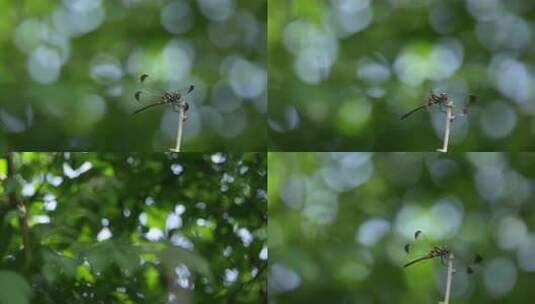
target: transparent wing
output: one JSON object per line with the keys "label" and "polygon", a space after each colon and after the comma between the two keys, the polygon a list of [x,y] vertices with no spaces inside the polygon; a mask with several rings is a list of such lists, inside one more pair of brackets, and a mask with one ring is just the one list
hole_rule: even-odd
{"label": "transparent wing", "polygon": [[144,104],[157,102],[162,94],[163,93],[158,93],[145,90],[140,90],[135,92],[134,97],[139,103],[143,103]]}
{"label": "transparent wing", "polygon": [[424,255],[428,252],[430,248],[432,248],[431,244],[428,239],[425,235],[421,230],[416,230],[413,234],[411,241],[406,243],[404,247],[405,252],[407,253],[408,257],[415,257],[419,255]]}
{"label": "transparent wing", "polygon": [[439,103],[440,100],[438,95],[435,94],[432,89],[430,89],[429,96],[427,96],[424,102],[420,105],[407,112],[401,116],[401,120],[403,120],[422,109],[426,108],[433,105],[434,104]]}
{"label": "transparent wing", "polygon": [[432,247],[431,243],[429,241],[425,235],[420,229],[414,232],[411,242],[407,242],[404,246],[404,250],[407,255],[407,259],[406,257],[407,262],[403,267],[407,267],[416,263],[429,259],[428,254]]}
{"label": "transparent wing", "polygon": [[140,89],[139,90],[135,92],[134,97],[138,102],[143,103],[153,103],[159,100],[161,95],[162,95],[162,90],[156,90],[152,88],[150,88],[148,84],[150,75],[145,73],[139,76]]}
{"label": "transparent wing", "polygon": [[473,258],[471,262],[467,265],[466,270],[467,273],[470,274],[474,273],[475,271],[483,261],[483,257],[480,255],[476,253]]}
{"label": "transparent wing", "polygon": [[188,95],[195,89],[194,85],[189,85],[179,90],[178,91],[178,92],[182,98],[186,99]]}
{"label": "transparent wing", "polygon": [[478,97],[475,95],[470,95],[469,94],[468,99],[465,104],[465,106],[462,111],[463,116],[464,115],[466,115],[470,112],[469,111],[473,109],[474,104],[478,101]]}
{"label": "transparent wing", "polygon": [[[159,105],[164,105],[169,103],[169,99],[164,100],[161,96],[172,94],[172,96],[178,96],[174,93],[178,93],[179,98],[178,98],[173,102],[181,100],[185,101],[186,97],[194,90],[194,86],[192,85],[187,86],[176,92],[169,92],[167,93],[163,90],[157,91],[146,86],[146,85],[150,78],[149,74],[145,73],[139,76],[139,81],[142,88],[134,93],[134,98],[139,102],[146,105],[134,111],[134,114],[136,114]],[[185,110],[187,111],[189,107],[189,103],[185,102]]]}

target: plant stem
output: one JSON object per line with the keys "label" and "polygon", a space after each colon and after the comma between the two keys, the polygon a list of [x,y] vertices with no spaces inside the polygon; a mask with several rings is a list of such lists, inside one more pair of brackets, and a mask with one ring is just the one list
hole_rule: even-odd
{"label": "plant stem", "polygon": [[[19,217],[19,223],[22,235],[23,246],[25,255],[24,267],[27,271],[30,265],[32,257],[30,245],[30,234],[28,220],[27,210],[25,205],[23,201],[18,198],[16,192],[12,189],[8,196],[8,199],[11,205],[17,208]],[[7,177],[10,179],[14,179],[16,174],[14,162],[13,157],[13,153],[9,152],[6,157],[7,161]]]}
{"label": "plant stem", "polygon": [[451,288],[452,274],[454,270],[453,265],[454,256],[453,253],[450,253],[448,257],[448,262],[447,281],[446,290],[445,295],[444,304],[449,304],[449,303]]}
{"label": "plant stem", "polygon": [[446,104],[446,123],[443,142],[443,146],[441,149],[437,149],[438,152],[441,152],[446,153],[448,149],[449,138],[450,134],[451,123],[453,119],[453,113],[452,115],[453,109],[453,102],[449,100]]}
{"label": "plant stem", "polygon": [[181,146],[183,125],[185,113],[184,107],[182,106],[180,106],[179,114],[179,118],[177,130],[176,145],[174,149],[170,149],[171,151],[176,152],[180,152]]}

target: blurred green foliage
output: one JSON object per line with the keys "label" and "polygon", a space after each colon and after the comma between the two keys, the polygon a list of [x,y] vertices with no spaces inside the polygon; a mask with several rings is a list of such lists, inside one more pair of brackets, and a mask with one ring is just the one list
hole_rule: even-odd
{"label": "blurred green foliage", "polygon": [[533,126],[535,113],[533,105],[535,94],[531,88],[535,58],[532,51],[534,26],[530,21],[535,17],[535,4],[529,0],[507,1],[422,1],[388,1],[270,0],[268,21],[270,146],[272,151],[433,151],[441,146],[445,117],[436,109],[430,109],[431,115],[424,110],[401,122],[400,116],[423,102],[431,90],[448,92],[460,110],[470,93],[479,97],[477,106],[472,107],[469,116],[457,119],[453,124],[451,149],[455,151],[518,151],[534,150],[535,144]]}
{"label": "blurred green foliage", "polygon": [[[528,303],[534,295],[532,286],[534,270],[535,240],[532,233],[535,222],[535,195],[534,182],[535,154],[474,153],[445,155],[422,153],[269,153],[269,232],[270,266],[268,285],[270,303],[437,303],[442,300],[447,269],[437,261],[429,261],[406,268],[401,266],[410,260],[403,248],[417,229],[426,232],[430,244],[449,244],[458,258],[452,288],[452,303]],[[473,275],[466,275],[463,266],[475,252],[481,254],[485,261]]]}
{"label": "blurred green foliage", "polygon": [[142,106],[134,98],[134,92],[141,89],[138,78],[142,73],[150,73],[155,96],[164,90],[179,90],[193,83],[197,89],[189,97],[190,109],[185,127],[183,151],[264,151],[266,146],[266,82],[261,80],[266,78],[266,0],[239,0],[219,2],[186,0],[96,1],[35,1],[21,0],[17,1],[0,1],[0,76],[0,150],[79,151],[165,151],[174,146],[178,116],[168,107],[159,107],[132,117],[132,111]]}
{"label": "blurred green foliage", "polygon": [[261,154],[161,154],[34,153],[12,153],[0,161],[0,303],[177,303],[260,303],[266,300],[267,226],[266,158]]}

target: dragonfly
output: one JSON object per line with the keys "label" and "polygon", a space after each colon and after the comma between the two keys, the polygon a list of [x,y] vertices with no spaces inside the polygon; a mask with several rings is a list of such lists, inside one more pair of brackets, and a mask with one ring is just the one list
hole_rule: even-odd
{"label": "dragonfly", "polygon": [[[437,257],[440,258],[442,264],[446,266],[446,261],[450,255],[451,251],[449,247],[445,245],[440,246],[435,246],[431,248],[424,254],[404,264],[404,268],[405,268],[423,261],[429,260]],[[476,266],[482,262],[483,260],[482,256],[476,253],[471,261],[466,265],[466,272],[471,275],[474,271]],[[414,234],[414,239],[415,243],[419,238],[425,238],[421,230],[417,230]],[[404,251],[408,254],[410,254],[413,248],[413,244],[408,243],[404,245]]]}
{"label": "dragonfly", "polygon": [[[179,112],[182,108],[185,113],[189,109],[189,105],[185,99],[186,96],[194,90],[194,86],[191,85],[186,88],[182,90],[176,91],[165,91],[161,93],[157,94],[152,94],[151,98],[153,102],[134,111],[133,114],[136,114],[156,106],[163,105],[171,105],[176,112]],[[147,94],[143,91],[137,91],[134,95],[135,99],[140,103],[142,95]],[[148,74],[142,74],[139,79],[141,84],[143,84],[149,76]]]}
{"label": "dragonfly", "polygon": [[462,115],[467,115],[469,111],[470,107],[472,107],[475,102],[476,104],[478,97],[475,95],[469,95],[468,97],[468,101],[465,105],[465,106],[462,111]]}
{"label": "dragonfly", "polygon": [[[436,95],[431,89],[430,96],[426,98],[425,102],[419,106],[409,111],[401,116],[402,121],[403,120],[422,109],[427,108],[434,105],[438,105],[442,107],[447,104],[448,100],[449,100],[449,96],[446,92],[442,92]],[[477,101],[477,95],[469,95],[468,100],[460,115],[467,115],[470,107]]]}

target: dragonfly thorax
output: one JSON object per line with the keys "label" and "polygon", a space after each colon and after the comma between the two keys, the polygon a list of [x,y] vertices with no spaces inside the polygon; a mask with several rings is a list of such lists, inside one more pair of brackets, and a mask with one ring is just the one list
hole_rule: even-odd
{"label": "dragonfly thorax", "polygon": [[436,246],[432,248],[430,252],[430,255],[435,256],[445,256],[449,255],[450,251],[448,247],[446,246]]}
{"label": "dragonfly thorax", "polygon": [[[189,105],[185,99],[187,95],[193,91],[194,87],[193,85],[187,86],[187,90],[181,91],[164,91],[156,96],[156,100],[152,103],[138,109],[134,111],[134,115],[135,114],[158,105],[171,105],[174,111],[180,113],[185,112],[189,109]],[[139,102],[144,91],[138,91],[134,95],[135,99]],[[147,73],[140,76],[140,82],[142,83],[149,77]]]}
{"label": "dragonfly thorax", "polygon": [[180,94],[176,92],[165,92],[161,97],[163,100],[164,101],[168,103],[177,103],[180,99]]}

